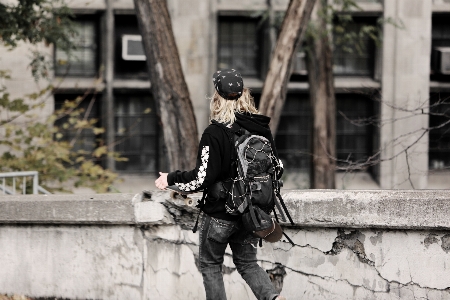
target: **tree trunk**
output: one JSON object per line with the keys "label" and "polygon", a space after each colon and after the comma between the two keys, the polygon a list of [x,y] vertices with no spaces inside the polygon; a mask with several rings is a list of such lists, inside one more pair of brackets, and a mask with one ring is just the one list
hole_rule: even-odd
{"label": "tree trunk", "polygon": [[312,128],[312,156],[311,179],[311,188],[322,189],[331,189],[335,188],[336,149],[336,110],[334,84],[334,80],[332,66],[332,50],[330,44],[330,40],[327,30],[327,22],[321,14],[323,0],[319,0],[312,16],[312,21],[318,33],[312,37],[308,38],[307,65],[309,81],[309,91],[312,110],[313,127]]}
{"label": "tree trunk", "polygon": [[143,40],[144,49],[146,54],[152,93],[162,123],[165,143],[169,160],[169,167],[171,171],[177,168],[184,170],[195,167],[198,145],[198,135],[195,117],[186,82],[185,82],[178,51],[172,29],[171,21],[166,1],[158,0],[134,0],[138,21]]}
{"label": "tree trunk", "polygon": [[265,80],[259,107],[260,112],[272,118],[270,124],[271,132],[275,135],[282,109],[285,101],[287,85],[291,72],[291,66],[294,52],[306,30],[309,19],[316,0],[291,0],[285,16],[275,49],[271,61],[269,71]]}

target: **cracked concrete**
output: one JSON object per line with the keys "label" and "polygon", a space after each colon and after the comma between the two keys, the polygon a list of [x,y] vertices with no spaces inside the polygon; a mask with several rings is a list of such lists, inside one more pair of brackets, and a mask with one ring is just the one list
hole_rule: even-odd
{"label": "cracked concrete", "polygon": [[[37,297],[57,297],[67,299],[204,299],[202,280],[198,267],[198,235],[191,232],[197,213],[196,209],[179,199],[169,199],[165,192],[151,192],[146,195],[135,195],[130,203],[122,204],[112,196],[106,197],[100,196],[98,202],[91,206],[100,209],[104,205],[114,205],[118,208],[125,207],[123,218],[118,211],[109,210],[113,224],[103,214],[85,208],[88,203],[83,201],[78,202],[91,217],[85,224],[81,209],[77,210],[81,221],[78,225],[71,216],[65,225],[61,216],[55,215],[56,223],[34,224],[14,224],[11,215],[0,227],[0,290],[4,293],[19,293]],[[296,246],[284,241],[272,244],[265,243],[258,251],[258,263],[268,272],[276,287],[290,299],[450,299],[450,231],[440,226],[413,229],[407,224],[399,228],[388,219],[383,225],[378,217],[373,228],[367,228],[368,220],[358,224],[358,218],[346,212],[348,203],[335,213],[328,207],[329,216],[316,217],[317,211],[311,202],[301,218],[328,220],[336,219],[336,214],[342,214],[339,222],[333,221],[335,226],[319,223],[306,222],[307,227],[283,227]],[[223,270],[228,299],[255,299],[251,291],[237,272],[228,247],[225,257]],[[329,204],[346,203],[345,194],[338,197],[334,191]],[[376,195],[372,193],[373,200],[361,199],[368,210],[372,209],[369,201],[378,201]],[[357,220],[350,227],[343,226],[348,222],[343,216]],[[414,228],[415,216],[410,216],[411,227]],[[404,215],[404,213],[390,211],[390,215]],[[297,203],[290,202],[290,207],[301,206]],[[326,203],[322,201],[318,207],[323,208]],[[443,224],[444,220],[437,220],[436,224]],[[78,205],[70,202],[70,208]],[[377,211],[387,211],[378,207]],[[444,202],[439,202],[441,209]],[[289,197],[293,199],[293,191]]]}
{"label": "cracked concrete", "polygon": [[336,237],[335,241],[331,250],[325,253],[331,255],[336,255],[340,253],[343,248],[347,248],[353,251],[358,257],[362,263],[366,263],[373,267],[374,262],[368,259],[365,252],[364,246],[365,236],[360,231],[354,230],[347,234],[344,230],[338,230],[338,237]]}
{"label": "cracked concrete", "polygon": [[283,284],[284,278],[286,275],[286,271],[284,266],[280,264],[276,264],[275,268],[267,270],[267,274],[268,273],[271,280],[278,293],[281,293],[283,288]]}

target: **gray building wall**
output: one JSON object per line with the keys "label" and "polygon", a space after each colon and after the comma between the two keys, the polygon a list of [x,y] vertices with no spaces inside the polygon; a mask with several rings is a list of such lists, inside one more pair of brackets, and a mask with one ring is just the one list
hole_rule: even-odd
{"label": "gray building wall", "polygon": [[[445,172],[429,176],[428,167],[428,134],[422,130],[428,126],[428,117],[424,114],[414,116],[403,108],[414,109],[421,104],[425,105],[431,91],[450,91],[450,84],[429,81],[431,33],[431,21],[433,13],[450,13],[450,4],[442,0],[386,0],[381,2],[373,1],[358,1],[363,10],[359,15],[382,15],[401,22],[405,27],[396,27],[389,24],[385,25],[383,33],[384,37],[383,45],[377,52],[375,72],[374,77],[336,77],[335,82],[337,93],[380,90],[383,102],[380,106],[381,118],[384,123],[374,138],[382,149],[381,157],[383,161],[374,173],[374,180],[365,181],[355,181],[356,185],[373,187],[376,181],[379,188],[426,188],[432,185],[436,188],[448,187]],[[182,66],[193,104],[200,134],[208,124],[209,108],[208,96],[212,95],[211,74],[217,69],[218,15],[223,14],[233,15],[246,14],[267,9],[267,0],[239,1],[227,1],[169,0],[168,3]],[[13,79],[6,84],[13,95],[35,92],[38,88],[34,83],[28,69],[27,53],[28,45],[23,44],[11,52],[1,48],[1,69],[11,69]],[[106,64],[111,63],[104,59],[110,46],[106,45],[105,29],[107,0],[84,1],[73,0],[66,2],[78,14],[100,13],[101,17],[101,34],[102,62]],[[93,85],[94,78],[71,77],[62,80],[55,78],[54,82],[61,92],[80,91]],[[147,91],[150,86],[149,80],[120,78],[112,78],[112,90],[125,89],[132,92]],[[133,14],[133,1],[129,0],[112,1],[114,14]],[[308,87],[307,82],[289,82],[288,93],[307,93]],[[263,78],[244,78],[245,84],[257,93],[261,91]],[[45,116],[51,113],[54,106],[52,97],[49,97],[43,110],[38,114]],[[275,10],[284,10],[288,4],[287,0],[272,1]],[[97,88],[107,96],[105,82],[100,82]],[[39,46],[50,54],[54,51],[49,47]],[[401,152],[404,147],[413,144],[406,154]],[[349,184],[339,181],[337,187],[344,188]],[[292,175],[290,181],[300,178]],[[301,187],[293,181],[292,187]]]}
{"label": "gray building wall", "polygon": [[[385,161],[381,163],[380,184],[382,188],[426,188],[427,184],[428,156],[428,134],[425,130],[428,126],[428,115],[416,113],[419,108],[428,106],[429,95],[431,44],[431,27],[432,3],[427,0],[422,0],[407,1],[398,0],[384,2],[384,17],[402,21],[403,26],[385,26],[384,31],[383,52],[381,117],[383,121],[381,132],[381,159]],[[407,152],[402,151],[411,144]]]}

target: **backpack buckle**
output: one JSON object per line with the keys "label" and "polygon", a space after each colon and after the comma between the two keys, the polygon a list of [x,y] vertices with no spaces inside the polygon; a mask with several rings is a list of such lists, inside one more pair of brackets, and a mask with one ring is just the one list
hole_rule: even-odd
{"label": "backpack buckle", "polygon": [[252,182],[250,185],[250,190],[252,191],[261,190],[261,183],[259,182]]}

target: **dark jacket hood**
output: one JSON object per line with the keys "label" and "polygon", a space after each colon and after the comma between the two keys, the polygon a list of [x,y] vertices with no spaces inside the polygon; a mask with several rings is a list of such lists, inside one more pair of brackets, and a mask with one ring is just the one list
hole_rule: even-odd
{"label": "dark jacket hood", "polygon": [[251,132],[259,134],[267,138],[271,137],[271,133],[269,125],[271,118],[264,115],[262,115],[247,113],[235,113],[236,119],[236,123],[240,126]]}

